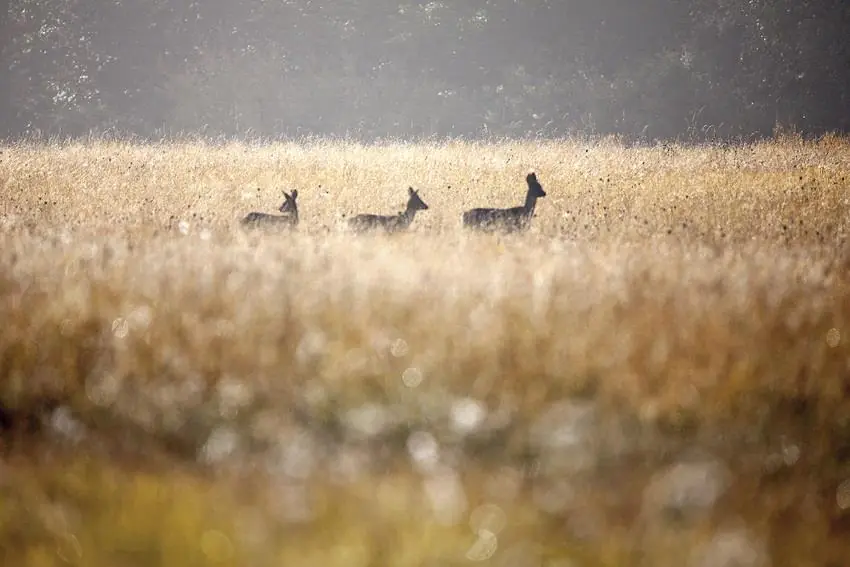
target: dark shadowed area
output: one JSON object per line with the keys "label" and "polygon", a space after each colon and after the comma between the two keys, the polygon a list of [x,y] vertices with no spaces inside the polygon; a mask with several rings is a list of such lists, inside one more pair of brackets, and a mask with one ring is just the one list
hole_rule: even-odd
{"label": "dark shadowed area", "polygon": [[769,135],[777,125],[813,134],[850,129],[850,43],[844,39],[850,24],[850,5],[840,0],[699,0],[685,3],[675,0],[487,0],[472,2],[373,0],[310,1],[306,0],[0,0],[0,135],[15,137],[37,135],[77,136],[106,132],[152,139],[183,134],[236,137],[346,136],[365,141],[388,137],[458,136],[471,137],[555,137],[579,133],[616,134],[636,140],[746,138]]}

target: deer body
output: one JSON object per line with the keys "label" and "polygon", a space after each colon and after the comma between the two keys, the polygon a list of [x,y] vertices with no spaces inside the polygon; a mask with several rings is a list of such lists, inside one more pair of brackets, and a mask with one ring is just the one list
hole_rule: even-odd
{"label": "deer body", "polygon": [[356,232],[364,232],[370,230],[382,230],[389,233],[397,232],[407,230],[415,218],[417,211],[428,209],[428,205],[424,203],[412,186],[409,190],[409,197],[406,208],[403,212],[393,215],[360,214],[353,217],[348,220],[348,225],[350,229]]}
{"label": "deer body", "polygon": [[242,219],[241,224],[246,227],[251,228],[293,228],[298,225],[299,221],[298,210],[296,200],[298,194],[297,190],[293,190],[291,195],[284,192],[285,200],[278,209],[281,215],[275,215],[258,212],[251,212]]}
{"label": "deer body", "polygon": [[505,209],[491,208],[475,208],[464,212],[462,216],[463,227],[485,231],[494,231],[515,232],[527,230],[536,207],[536,200],[547,195],[537,180],[535,173],[530,173],[526,178],[528,189],[524,205]]}

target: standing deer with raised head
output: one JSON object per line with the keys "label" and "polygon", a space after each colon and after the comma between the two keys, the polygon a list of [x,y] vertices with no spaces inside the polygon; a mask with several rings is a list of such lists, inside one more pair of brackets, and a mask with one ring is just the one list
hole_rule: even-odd
{"label": "standing deer with raised head", "polygon": [[515,232],[527,230],[535,210],[537,198],[546,197],[546,193],[536,178],[536,174],[533,172],[528,174],[526,178],[528,189],[524,205],[516,207],[503,209],[493,208],[475,208],[462,213],[463,227],[485,231],[494,231]]}
{"label": "standing deer with raised head", "polygon": [[285,200],[278,209],[281,215],[275,215],[258,212],[251,212],[241,220],[241,225],[251,228],[293,228],[298,225],[299,221],[298,209],[296,201],[298,194],[298,190],[293,190],[291,195],[283,192]]}
{"label": "standing deer with raised head", "polygon": [[420,198],[417,191],[410,187],[408,191],[409,195],[406,208],[403,212],[393,215],[360,214],[353,217],[348,220],[348,225],[350,229],[356,232],[362,232],[370,230],[382,230],[389,233],[397,232],[407,230],[414,219],[417,211],[429,209],[428,205]]}

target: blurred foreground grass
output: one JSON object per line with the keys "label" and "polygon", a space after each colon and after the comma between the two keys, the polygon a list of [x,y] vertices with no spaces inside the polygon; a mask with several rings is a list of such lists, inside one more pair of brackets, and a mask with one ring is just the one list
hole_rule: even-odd
{"label": "blurred foreground grass", "polygon": [[[785,139],[754,146],[627,148],[608,142],[358,146],[339,143],[261,146],[137,146],[100,142],[88,145],[8,147],[0,155],[3,216],[0,237],[0,554],[4,565],[438,565],[477,562],[501,565],[843,565],[850,517],[850,405],[848,394],[850,297],[846,216],[850,144],[836,137],[815,142]],[[534,168],[548,193],[529,234],[513,238],[463,234],[455,221],[464,205],[519,203],[523,171]],[[418,187],[431,207],[406,235],[352,238],[333,229],[340,213],[400,210],[406,185]],[[302,228],[294,235],[246,234],[234,228],[239,215],[258,207],[251,185],[264,185],[270,211],[279,183],[302,194]]]}

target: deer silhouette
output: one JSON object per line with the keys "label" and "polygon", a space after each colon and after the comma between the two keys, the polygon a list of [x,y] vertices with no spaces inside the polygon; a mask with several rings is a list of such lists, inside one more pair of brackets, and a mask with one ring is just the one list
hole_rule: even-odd
{"label": "deer silhouette", "polygon": [[420,198],[417,191],[411,187],[408,189],[409,197],[406,207],[404,211],[395,215],[360,214],[353,217],[348,220],[348,225],[350,229],[356,232],[363,232],[371,230],[382,230],[389,233],[397,232],[407,230],[414,219],[417,211],[429,209],[428,205]]}
{"label": "deer silhouette", "polygon": [[527,175],[526,180],[528,188],[524,205],[505,209],[491,208],[475,208],[464,212],[462,216],[463,226],[474,230],[514,232],[528,230],[536,205],[536,199],[547,196],[537,179],[536,175],[533,171]]}
{"label": "deer silhouette", "polygon": [[241,225],[250,228],[293,228],[298,225],[299,221],[298,209],[296,201],[298,194],[297,190],[293,190],[291,194],[283,193],[285,199],[278,210],[283,214],[279,215],[268,214],[260,212],[251,212],[242,219]]}

